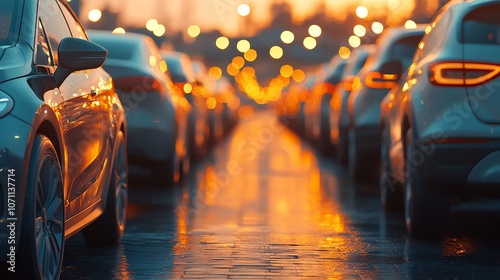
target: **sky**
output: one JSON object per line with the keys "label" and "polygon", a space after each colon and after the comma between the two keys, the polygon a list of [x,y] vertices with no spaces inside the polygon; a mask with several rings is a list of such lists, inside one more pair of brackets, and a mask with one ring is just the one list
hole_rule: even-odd
{"label": "sky", "polygon": [[94,8],[101,9],[108,7],[113,11],[120,12],[122,23],[132,24],[138,26],[144,26],[148,19],[155,18],[167,27],[167,32],[174,32],[185,29],[192,24],[200,25],[203,31],[218,29],[229,36],[236,35],[239,29],[238,25],[244,23],[237,14],[237,6],[243,3],[250,5],[252,9],[251,16],[254,21],[260,24],[266,24],[270,18],[270,8],[273,2],[289,2],[292,6],[294,19],[300,21],[310,16],[314,11],[319,3],[324,2],[327,8],[328,14],[341,19],[345,17],[347,13],[354,12],[352,7],[358,5],[364,5],[369,8],[371,16],[385,14],[389,11],[390,20],[396,22],[408,19],[415,6],[415,2],[424,0],[306,0],[83,0],[81,18],[85,18],[89,11]]}

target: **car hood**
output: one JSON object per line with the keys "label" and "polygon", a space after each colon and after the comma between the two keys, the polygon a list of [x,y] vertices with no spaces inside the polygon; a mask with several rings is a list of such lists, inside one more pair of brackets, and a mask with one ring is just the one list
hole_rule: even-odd
{"label": "car hood", "polygon": [[16,46],[0,46],[0,83],[19,77],[27,75],[31,72],[32,68],[32,54],[31,50],[28,45],[21,44]]}

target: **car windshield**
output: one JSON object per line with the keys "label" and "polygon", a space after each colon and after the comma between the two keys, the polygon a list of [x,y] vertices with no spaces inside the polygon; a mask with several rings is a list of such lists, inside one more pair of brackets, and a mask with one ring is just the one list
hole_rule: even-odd
{"label": "car windshield", "polygon": [[2,0],[0,11],[0,46],[9,45],[13,43],[14,31],[16,28],[16,24],[19,20],[20,16],[19,9],[19,4],[23,1],[15,0]]}

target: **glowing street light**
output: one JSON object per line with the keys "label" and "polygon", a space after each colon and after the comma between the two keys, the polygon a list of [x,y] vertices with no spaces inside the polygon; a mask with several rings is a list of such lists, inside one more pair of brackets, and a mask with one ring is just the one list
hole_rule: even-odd
{"label": "glowing street light", "polygon": [[349,44],[354,48],[356,48],[360,46],[361,44],[361,39],[358,37],[354,35],[349,38]]}
{"label": "glowing street light", "polygon": [[363,19],[367,17],[368,15],[368,9],[364,6],[358,6],[356,10],[356,14],[359,18]]}
{"label": "glowing street light", "polygon": [[304,47],[309,50],[313,50],[317,45],[316,39],[312,37],[306,37],[303,42]]}
{"label": "glowing street light", "polygon": [[247,4],[241,4],[237,7],[237,11],[239,15],[245,17],[249,15],[251,11],[251,9],[249,5]]}
{"label": "glowing street light", "polygon": [[321,36],[322,32],[322,30],[320,26],[316,25],[311,25],[308,30],[308,31],[310,35],[311,36],[316,38],[320,36]]}
{"label": "glowing street light", "polygon": [[223,36],[220,36],[216,41],[216,45],[219,49],[224,50],[229,46],[230,42],[228,38]]}
{"label": "glowing street light", "polygon": [[258,55],[256,51],[257,50],[251,49],[248,50],[248,51],[244,53],[244,57],[247,61],[252,62],[256,60]]}
{"label": "glowing street light", "polygon": [[287,30],[282,32],[280,37],[282,41],[286,44],[291,44],[295,39],[295,34],[290,31]]}
{"label": "glowing street light", "polygon": [[158,22],[156,19],[149,19],[146,24],[147,31],[148,30],[152,32],[155,30],[159,23]]}
{"label": "glowing street light", "polygon": [[89,12],[88,17],[88,19],[92,22],[96,22],[100,20],[102,16],[102,12],[98,9],[93,9]]}
{"label": "glowing street light", "polygon": [[114,34],[124,34],[126,33],[125,29],[121,27],[119,27],[115,28],[112,32]]}
{"label": "glowing street light", "polygon": [[192,25],[188,27],[188,31],[187,31],[189,36],[193,38],[195,38],[199,36],[201,32],[201,30],[199,26],[197,25]]}
{"label": "glowing street light", "polygon": [[272,58],[276,59],[280,59],[283,55],[284,53],[282,48],[278,46],[273,46],[270,50],[270,54]]}
{"label": "glowing street light", "polygon": [[160,37],[164,35],[166,31],[166,29],[164,25],[162,24],[158,24],[158,25],[153,32],[154,35],[158,37]]}
{"label": "glowing street light", "polygon": [[407,20],[409,21],[406,21],[405,25],[404,25],[406,29],[413,29],[417,28],[417,24],[412,20]]}
{"label": "glowing street light", "polygon": [[356,25],[353,30],[354,34],[359,37],[363,37],[365,36],[367,31],[365,27],[362,25]]}
{"label": "glowing street light", "polygon": [[381,34],[383,32],[384,28],[383,24],[379,22],[373,22],[372,27],[372,31],[376,34]]}
{"label": "glowing street light", "polygon": [[350,49],[344,46],[343,46],[339,48],[339,52],[338,52],[340,57],[343,59],[348,59],[350,57],[351,53]]}
{"label": "glowing street light", "polygon": [[237,43],[237,47],[238,51],[242,52],[243,53],[247,52],[251,47],[250,42],[246,40],[241,40]]}

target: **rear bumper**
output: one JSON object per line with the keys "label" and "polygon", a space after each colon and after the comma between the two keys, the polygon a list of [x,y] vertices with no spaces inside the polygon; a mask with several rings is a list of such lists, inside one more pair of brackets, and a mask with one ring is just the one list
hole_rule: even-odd
{"label": "rear bumper", "polygon": [[419,168],[419,173],[423,183],[434,188],[438,188],[451,193],[460,194],[467,196],[485,196],[500,197],[500,140],[494,140],[484,143],[437,144],[437,143],[424,145],[415,152],[418,154],[412,164]]}

